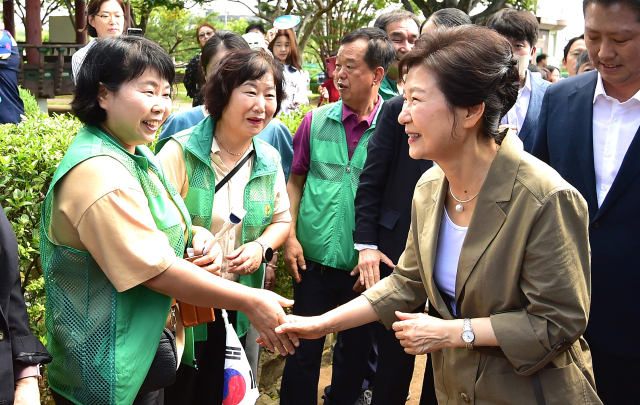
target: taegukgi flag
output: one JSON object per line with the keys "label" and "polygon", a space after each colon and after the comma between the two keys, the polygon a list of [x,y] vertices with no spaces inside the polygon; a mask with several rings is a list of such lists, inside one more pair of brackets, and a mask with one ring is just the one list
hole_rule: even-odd
{"label": "taegukgi flag", "polygon": [[243,348],[233,327],[228,321],[228,317],[227,313],[223,308],[222,313],[225,324],[226,332],[226,343],[223,398],[222,405],[254,405],[259,396],[259,391],[252,371]]}

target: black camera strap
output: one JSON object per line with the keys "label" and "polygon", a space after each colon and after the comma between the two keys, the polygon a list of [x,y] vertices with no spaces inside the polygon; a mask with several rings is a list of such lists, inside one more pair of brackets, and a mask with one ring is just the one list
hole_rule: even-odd
{"label": "black camera strap", "polygon": [[241,161],[237,163],[235,167],[215,186],[215,193],[226,184],[253,155],[255,152],[255,150],[251,150]]}

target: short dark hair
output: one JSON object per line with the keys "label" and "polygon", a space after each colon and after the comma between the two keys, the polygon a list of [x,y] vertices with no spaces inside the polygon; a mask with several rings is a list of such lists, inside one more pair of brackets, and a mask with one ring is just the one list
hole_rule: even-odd
{"label": "short dark hair", "polygon": [[546,81],[550,81],[551,72],[547,69],[543,67],[541,67],[539,68],[542,79],[543,79]]}
{"label": "short dark hair", "polygon": [[583,14],[586,13],[586,9],[589,4],[592,3],[600,4],[604,7],[609,7],[615,4],[623,4],[627,6],[636,12],[637,16],[637,19],[640,23],[640,2],[637,0],[583,0]]}
{"label": "short dark hair", "polygon": [[559,68],[552,65],[547,65],[543,67],[548,70],[549,70],[550,74],[553,74],[554,71],[559,71]]}
{"label": "short dark hair", "polygon": [[171,58],[162,47],[154,42],[139,36],[125,36],[102,38],[88,51],[77,77],[73,100],[71,104],[74,114],[84,123],[90,125],[97,125],[105,121],[107,112],[98,104],[100,84],[110,91],[117,92],[123,84],[141,76],[149,69],[156,71],[161,78],[172,84],[175,76],[175,69]]}
{"label": "short dark hair", "polygon": [[542,53],[536,57],[536,63],[540,63],[543,60],[547,59],[549,55]]}
{"label": "short dark hair", "polygon": [[[110,0],[90,0],[87,6],[86,11],[87,16],[95,16],[100,10],[102,4]],[[96,29],[88,23],[88,17],[85,28],[78,31],[86,31],[92,38],[97,38],[98,36]],[[122,10],[126,18],[126,8],[122,0],[114,0],[121,6]],[[125,23],[123,26],[123,32],[128,28]]]}
{"label": "short dark hair", "polygon": [[253,24],[249,24],[245,30],[245,33],[248,33],[252,30],[256,29],[258,30],[264,35],[266,32],[263,24],[259,23],[251,23]]}
{"label": "short dark hair", "polygon": [[567,44],[564,49],[564,60],[566,61],[570,50],[572,45],[578,40],[584,40],[584,34],[581,35],[573,38],[569,40]]}
{"label": "short dark hair", "polygon": [[258,80],[268,73],[272,73],[276,88],[277,107],[274,116],[279,112],[284,95],[284,82],[283,65],[278,61],[267,51],[263,49],[252,50],[247,49],[233,51],[223,59],[214,72],[209,76],[207,83],[201,88],[205,98],[204,104],[214,120],[219,120],[228,104],[233,90],[249,80]]}
{"label": "short dark hair", "polygon": [[452,28],[458,26],[472,24],[472,22],[468,14],[461,10],[454,8],[444,8],[433,13],[428,19],[424,21],[420,27],[420,32],[422,32],[422,28],[427,22],[432,21],[436,27]]}
{"label": "short dark hair", "polygon": [[418,28],[420,27],[420,23],[418,17],[413,13],[409,11],[402,9],[398,9],[382,14],[375,20],[374,25],[375,28],[378,28],[386,32],[386,26],[390,23],[394,22],[403,21],[409,19],[413,20]]}
{"label": "short dark hair", "polygon": [[505,8],[492,15],[487,22],[486,26],[492,29],[507,38],[519,41],[527,41],[531,47],[535,47],[538,39],[539,24],[536,17],[530,12],[526,11],[520,11],[513,9]]}
{"label": "short dark hair", "polygon": [[[485,103],[482,125],[482,133],[500,145],[505,133],[499,131],[500,120],[514,105],[518,95],[519,83],[519,75],[516,62],[513,58],[510,44],[504,37],[489,29],[474,25],[464,25],[448,29],[438,29],[427,35],[421,35],[412,51],[405,55],[400,62],[399,71],[409,70],[419,66],[425,67],[434,76],[437,85],[452,112],[455,107],[469,107]],[[456,124],[454,115],[452,134],[455,130]]]}
{"label": "short dark hair", "polygon": [[575,64],[575,74],[578,74],[578,71],[581,65],[590,61],[589,55],[587,50],[584,50],[577,58]]}
{"label": "short dark hair", "polygon": [[219,30],[206,42],[202,49],[200,61],[202,69],[205,69],[213,57],[223,48],[226,50],[237,49],[250,49],[248,43],[238,34],[232,31],[224,30]]}
{"label": "short dark hair", "polygon": [[363,59],[367,64],[368,68],[372,71],[378,67],[383,67],[385,74],[395,59],[396,53],[394,45],[389,41],[389,37],[384,30],[374,27],[366,27],[357,29],[345,35],[341,41],[341,45],[345,45],[361,39],[367,41],[368,45]]}

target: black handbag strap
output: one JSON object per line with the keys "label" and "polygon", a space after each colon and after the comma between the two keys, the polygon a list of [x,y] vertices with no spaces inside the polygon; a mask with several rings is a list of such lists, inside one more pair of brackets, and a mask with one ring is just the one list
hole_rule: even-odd
{"label": "black handbag strap", "polygon": [[215,193],[234,176],[241,167],[252,157],[255,152],[255,150],[251,150],[230,172],[215,186]]}

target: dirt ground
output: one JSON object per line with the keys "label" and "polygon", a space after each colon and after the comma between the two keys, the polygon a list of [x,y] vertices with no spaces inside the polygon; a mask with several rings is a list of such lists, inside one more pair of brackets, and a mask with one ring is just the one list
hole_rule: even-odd
{"label": "dirt ground", "polygon": [[[426,361],[426,355],[416,356],[416,363],[415,363],[413,376],[410,387],[410,390],[412,394],[410,398],[406,403],[406,405],[418,405],[420,401],[420,394],[422,387],[422,383]],[[321,398],[325,387],[331,383],[331,366],[326,366],[321,369],[321,371],[318,389],[318,404],[322,405],[323,401]]]}

